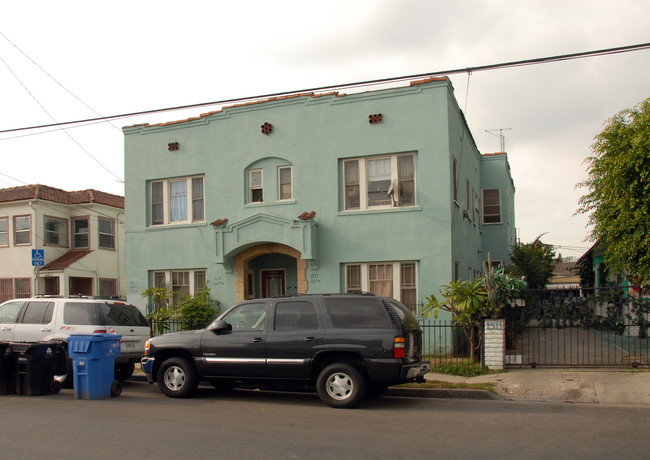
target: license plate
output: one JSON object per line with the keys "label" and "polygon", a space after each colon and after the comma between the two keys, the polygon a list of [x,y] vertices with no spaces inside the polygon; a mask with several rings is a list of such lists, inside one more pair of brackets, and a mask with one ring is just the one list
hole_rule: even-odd
{"label": "license plate", "polygon": [[124,348],[130,350],[135,349],[135,343],[133,342],[123,342],[123,344]]}

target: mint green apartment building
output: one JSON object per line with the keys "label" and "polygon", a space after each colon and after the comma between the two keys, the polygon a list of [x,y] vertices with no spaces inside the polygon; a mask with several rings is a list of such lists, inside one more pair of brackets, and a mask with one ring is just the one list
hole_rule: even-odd
{"label": "mint green apartment building", "polygon": [[239,104],[189,119],[158,124],[125,127],[126,266],[129,300],[146,308],[140,292],[154,285],[164,285],[178,292],[193,294],[208,286],[225,308],[242,299],[306,293],[365,291],[395,297],[416,311],[425,298],[453,279],[471,279],[481,272],[489,251],[493,260],[506,263],[515,240],[514,213],[514,187],[505,153],[480,155],[447,78],[429,78],[404,86],[359,93],[296,94]]}

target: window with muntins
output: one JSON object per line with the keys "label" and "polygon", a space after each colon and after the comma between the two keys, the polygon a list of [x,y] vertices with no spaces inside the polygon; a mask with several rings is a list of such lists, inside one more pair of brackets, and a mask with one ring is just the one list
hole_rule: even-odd
{"label": "window with muntins", "polygon": [[8,231],[9,221],[8,217],[0,217],[0,247],[5,247],[9,246],[9,233]]}
{"label": "window with muntins", "polygon": [[89,221],[88,217],[83,217],[79,218],[75,218],[72,220],[73,224],[73,248],[89,248]]}
{"label": "window with muntins", "polygon": [[112,219],[102,218],[98,218],[99,238],[99,247],[105,249],[115,249],[115,221]]}
{"label": "window with muntins", "polygon": [[252,203],[263,202],[263,172],[261,169],[249,170],[249,202]]}
{"label": "window with muntins", "polygon": [[402,262],[360,263],[345,264],[345,293],[352,293],[368,292],[378,295],[393,298],[400,301],[409,307],[415,314],[418,308],[417,301],[417,263],[413,261],[404,261]]}
{"label": "window with muntins", "polygon": [[278,183],[279,187],[278,194],[278,200],[290,200],[293,198],[292,183],[292,166],[283,166],[278,168]]}
{"label": "window with muntins", "polygon": [[150,185],[150,201],[151,225],[168,225],[198,222],[205,221],[204,176],[189,177],[152,181]]}
{"label": "window with muntins", "polygon": [[207,273],[206,269],[197,269],[195,270],[160,270],[152,272],[152,283],[154,287],[165,287],[175,292],[171,303],[177,303],[184,296],[193,296],[204,291],[207,284]]}
{"label": "window with muntins", "polygon": [[44,243],[47,245],[63,247],[68,247],[68,242],[67,229],[68,223],[67,219],[56,218],[54,217],[44,216]]}
{"label": "window with muntins", "polygon": [[408,154],[390,155],[378,157],[351,159],[343,161],[344,210],[359,210],[398,207],[415,206],[415,154]]}
{"label": "window with muntins", "polygon": [[14,227],[14,245],[27,245],[31,244],[31,216],[28,215],[24,216],[15,216],[13,221]]}
{"label": "window with muntins", "polygon": [[501,223],[500,189],[497,188],[493,189],[483,189],[482,192],[483,200],[482,198],[483,206],[483,223],[486,224]]}

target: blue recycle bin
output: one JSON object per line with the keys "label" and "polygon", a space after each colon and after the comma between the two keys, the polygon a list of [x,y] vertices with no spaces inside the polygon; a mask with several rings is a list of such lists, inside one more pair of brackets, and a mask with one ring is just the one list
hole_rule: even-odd
{"label": "blue recycle bin", "polygon": [[114,395],[119,395],[121,388],[117,389],[114,380],[114,361],[120,352],[121,335],[101,333],[94,334],[73,334],[68,337],[68,353],[73,362],[73,375],[75,399],[86,399],[90,400],[101,399],[107,399]]}

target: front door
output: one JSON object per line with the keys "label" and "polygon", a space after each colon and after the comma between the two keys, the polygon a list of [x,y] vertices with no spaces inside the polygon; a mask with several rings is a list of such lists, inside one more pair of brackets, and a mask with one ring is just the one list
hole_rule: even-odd
{"label": "front door", "polygon": [[285,295],[285,270],[261,270],[262,284],[262,297],[267,298],[276,296]]}

